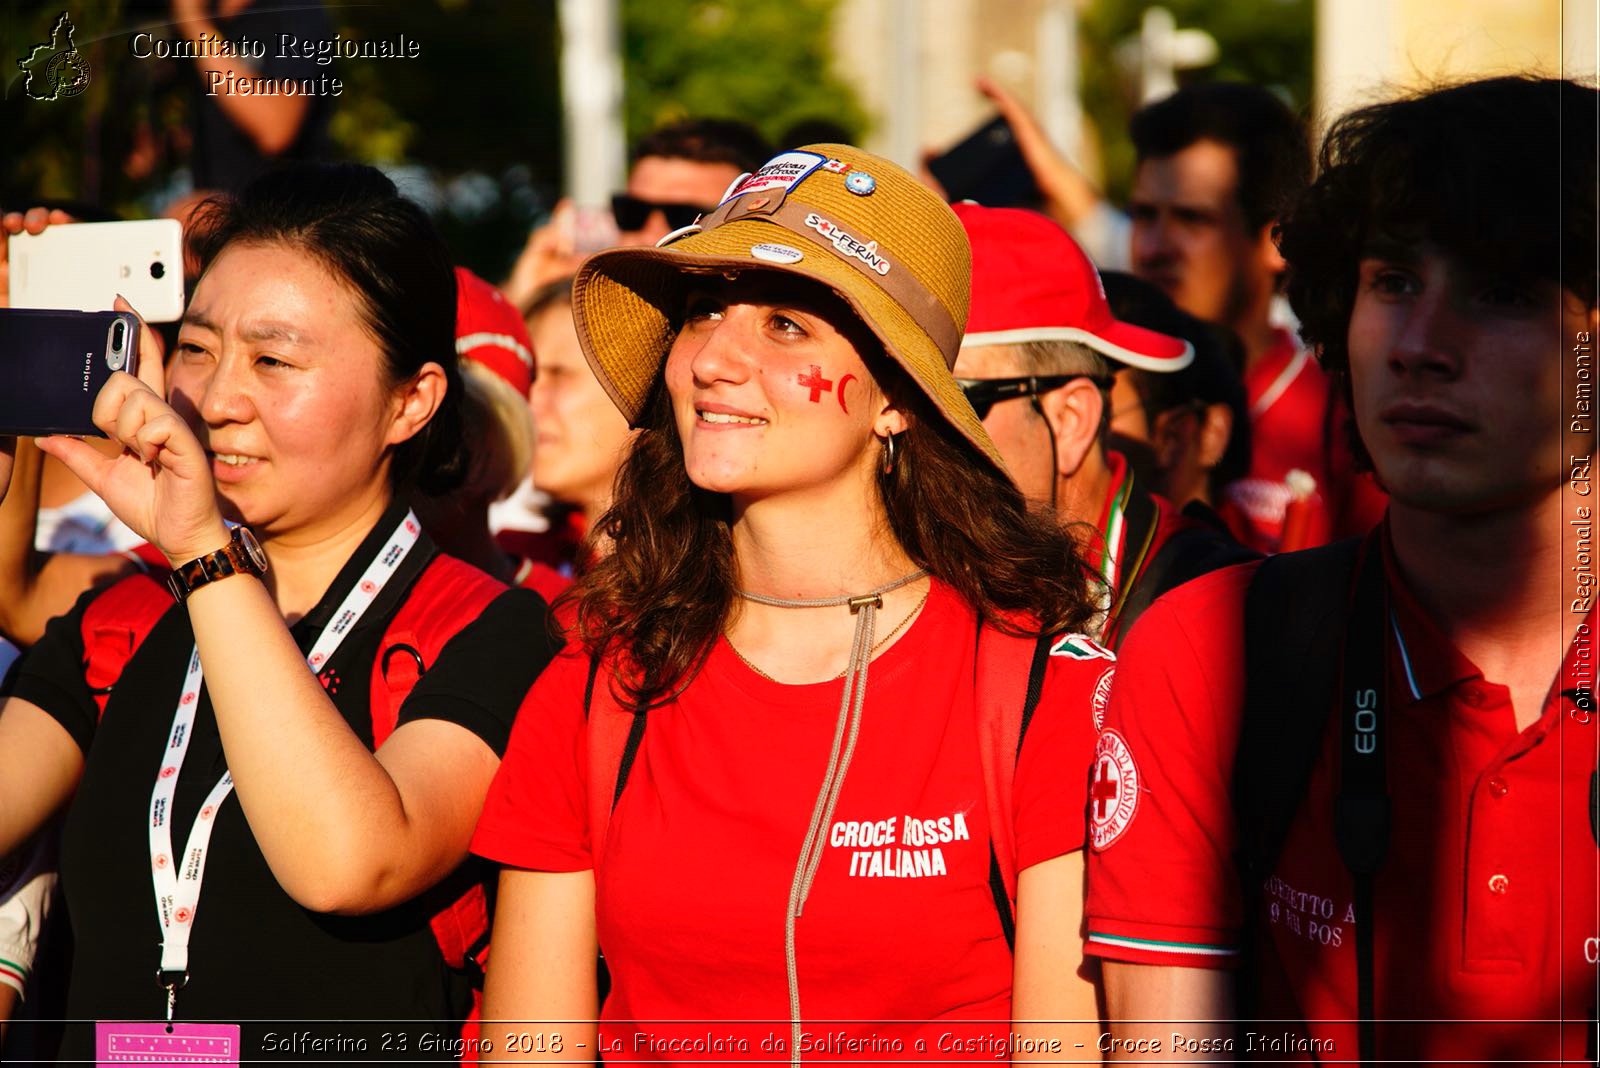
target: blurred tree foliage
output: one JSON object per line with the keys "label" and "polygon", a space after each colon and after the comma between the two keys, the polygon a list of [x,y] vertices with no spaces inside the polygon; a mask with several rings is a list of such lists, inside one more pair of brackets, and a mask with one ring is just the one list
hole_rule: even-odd
{"label": "blurred tree foliage", "polygon": [[[1161,5],[1173,13],[1180,28],[1205,29],[1217,42],[1220,54],[1217,63],[1204,69],[1179,73],[1180,85],[1201,80],[1249,81],[1277,91],[1300,114],[1308,113],[1312,95],[1314,13],[1312,0],[1162,0]],[[1083,105],[1099,135],[1106,190],[1115,203],[1123,202],[1131,182],[1134,163],[1133,147],[1127,135],[1128,121],[1139,106],[1137,72],[1118,61],[1118,47],[1127,39],[1138,35],[1143,12],[1154,5],[1147,0],[1091,0],[1079,16]]]}
{"label": "blurred tree foliage", "polygon": [[[562,146],[556,0],[412,0],[406,3],[328,3],[331,24],[347,39],[380,40],[403,33],[421,46],[416,60],[339,60],[329,70],[346,84],[334,105],[329,132],[341,156],[386,166],[433,212],[461,260],[494,278],[507,267],[531,224],[547,212],[560,183]],[[171,39],[169,0],[0,0],[0,124],[9,153],[0,174],[0,206],[18,206],[49,198],[96,204],[130,217],[158,212],[183,189],[194,86],[192,61],[133,57],[129,43],[140,29]],[[829,118],[859,136],[866,119],[852,91],[831,67],[828,31],[835,0],[618,0],[625,49],[626,135],[631,140],[657,124],[691,115],[746,118],[774,140],[799,119]],[[52,102],[27,98],[16,62],[45,40],[63,7],[70,7],[75,43],[91,67],[91,82],[81,96]]]}
{"label": "blurred tree foliage", "polygon": [[691,116],[740,119],[752,123],[773,142],[798,121],[826,118],[859,138],[866,126],[866,115],[849,85],[831,63],[829,31],[836,0],[620,0],[624,59],[626,133],[630,142],[657,125]]}
{"label": "blurred tree foliage", "polygon": [[[547,209],[548,192],[559,182],[561,137],[554,2],[514,3],[485,0],[414,0],[405,4],[326,4],[334,30],[349,40],[387,40],[402,32],[421,46],[417,59],[337,60],[328,70],[346,84],[333,106],[330,131],[340,156],[403,169],[427,189],[408,188],[430,205],[461,259],[492,275],[514,253],[533,218]],[[136,31],[147,30],[162,38],[174,37],[167,0],[70,0],[75,42],[91,66],[91,82],[79,97],[48,102],[27,98],[16,62],[49,36],[62,6],[8,0],[0,8],[0,126],[9,154],[0,176],[0,203],[8,207],[47,198],[94,203],[131,217],[160,211],[183,187],[194,86],[191,60],[136,58],[129,47]]]}

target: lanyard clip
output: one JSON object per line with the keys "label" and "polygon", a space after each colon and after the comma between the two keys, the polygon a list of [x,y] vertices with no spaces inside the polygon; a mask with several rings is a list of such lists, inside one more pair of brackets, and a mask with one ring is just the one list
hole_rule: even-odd
{"label": "lanyard clip", "polygon": [[187,971],[171,971],[158,969],[157,974],[158,984],[166,990],[166,1018],[169,1030],[173,1022],[178,991],[186,985],[189,978]]}

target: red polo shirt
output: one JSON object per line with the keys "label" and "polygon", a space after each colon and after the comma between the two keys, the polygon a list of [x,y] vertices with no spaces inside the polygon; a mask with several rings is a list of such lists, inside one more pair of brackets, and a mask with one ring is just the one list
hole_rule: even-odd
{"label": "red polo shirt", "polygon": [[[1332,383],[1310,351],[1301,346],[1290,332],[1279,329],[1275,343],[1244,375],[1251,420],[1252,454],[1249,474],[1227,486],[1220,509],[1241,541],[1262,553],[1320,545],[1334,539],[1366,533],[1380,519],[1387,499],[1370,475],[1354,473],[1346,426],[1348,415],[1342,400],[1332,396]],[[1315,488],[1305,505],[1304,528],[1296,545],[1282,543],[1290,502],[1296,496],[1286,480],[1295,469],[1312,476]]]}
{"label": "red polo shirt", "polygon": [[[1378,1019],[1447,1022],[1380,1025],[1377,1052],[1385,1058],[1480,1061],[1582,1057],[1596,997],[1600,867],[1589,807],[1600,725],[1561,690],[1594,684],[1593,613],[1586,618],[1536,723],[1519,733],[1506,688],[1484,678],[1413,601],[1386,556],[1391,592],[1389,782],[1393,813],[1391,845],[1376,884],[1375,990]],[[1243,604],[1254,564],[1206,575],[1154,604],[1128,638],[1099,746],[1091,802],[1087,953],[1120,961],[1213,968],[1234,966],[1240,924],[1230,780],[1244,695]],[[1314,1051],[1323,1059],[1356,1057],[1356,979],[1352,883],[1333,841],[1337,721],[1331,716],[1327,740],[1310,782],[1307,798],[1251,922],[1261,926],[1263,1017],[1309,1021],[1283,1030],[1324,1043]]]}

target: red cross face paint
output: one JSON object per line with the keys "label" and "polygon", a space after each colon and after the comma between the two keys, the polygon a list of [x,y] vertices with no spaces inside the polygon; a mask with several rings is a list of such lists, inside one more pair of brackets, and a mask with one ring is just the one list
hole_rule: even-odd
{"label": "red cross face paint", "polygon": [[809,399],[811,403],[819,403],[822,392],[830,392],[833,387],[833,382],[821,376],[820,366],[812,364],[807,372],[797,376],[797,382],[808,389],[810,393]]}
{"label": "red cross face paint", "polygon": [[854,507],[861,500],[860,484],[874,478],[877,445],[872,418],[877,413],[876,388],[858,352],[874,341],[842,300],[823,287],[788,275],[750,270],[732,279],[709,279],[689,297],[684,320],[667,358],[665,377],[690,479],[700,488],[755,498],[791,490],[813,491],[832,484],[855,487],[847,496]]}

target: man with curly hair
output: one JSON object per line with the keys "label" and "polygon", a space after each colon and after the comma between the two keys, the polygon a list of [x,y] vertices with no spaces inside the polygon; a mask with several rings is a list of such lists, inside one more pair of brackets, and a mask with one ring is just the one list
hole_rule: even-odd
{"label": "man with curly hair", "polygon": [[1095,761],[1087,912],[1088,952],[1101,958],[1112,1031],[1104,1044],[1117,1056],[1487,1061],[1593,1060],[1600,932],[1593,612],[1593,350],[1600,317],[1596,305],[1596,90],[1570,82],[1514,76],[1458,85],[1363,108],[1335,123],[1322,151],[1321,176],[1283,225],[1289,296],[1312,344],[1352,405],[1362,455],[1391,495],[1386,519],[1368,538],[1213,573],[1156,602],[1129,635]]}

